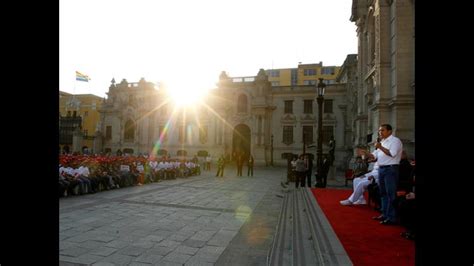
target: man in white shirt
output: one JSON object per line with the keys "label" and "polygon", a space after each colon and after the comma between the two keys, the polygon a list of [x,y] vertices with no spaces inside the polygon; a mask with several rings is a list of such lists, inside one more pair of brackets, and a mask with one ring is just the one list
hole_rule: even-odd
{"label": "man in white shirt", "polygon": [[388,124],[383,124],[379,127],[378,132],[380,137],[375,144],[375,148],[374,152],[365,154],[370,158],[377,160],[379,167],[379,177],[382,208],[383,213],[378,217],[374,217],[374,219],[382,221],[379,223],[386,225],[397,224],[397,219],[395,209],[392,202],[395,200],[399,176],[399,165],[401,158],[403,147],[402,143],[399,138],[392,135],[392,127]]}

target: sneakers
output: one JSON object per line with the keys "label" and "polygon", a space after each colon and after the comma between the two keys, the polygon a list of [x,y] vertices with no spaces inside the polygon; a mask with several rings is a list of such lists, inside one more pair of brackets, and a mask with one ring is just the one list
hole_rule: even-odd
{"label": "sneakers", "polygon": [[365,199],[361,199],[363,200],[358,200],[353,203],[355,205],[366,205],[367,203]]}
{"label": "sneakers", "polygon": [[343,200],[339,202],[341,203],[339,204],[346,206],[354,204],[349,200]]}

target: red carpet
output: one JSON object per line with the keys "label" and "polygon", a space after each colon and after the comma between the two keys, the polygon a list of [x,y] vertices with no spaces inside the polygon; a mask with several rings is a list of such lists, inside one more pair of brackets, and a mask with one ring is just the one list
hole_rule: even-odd
{"label": "red carpet", "polygon": [[415,246],[414,241],[403,238],[399,234],[405,230],[400,226],[390,226],[380,225],[378,221],[372,219],[373,216],[378,216],[380,213],[365,205],[360,206],[343,206],[338,202],[348,198],[352,192],[351,190],[313,188],[312,192],[353,263],[355,265],[415,265]]}

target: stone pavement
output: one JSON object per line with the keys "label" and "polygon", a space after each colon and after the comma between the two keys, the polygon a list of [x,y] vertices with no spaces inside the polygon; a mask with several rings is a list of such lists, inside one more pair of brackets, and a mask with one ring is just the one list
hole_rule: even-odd
{"label": "stone pavement", "polygon": [[[226,168],[225,177],[215,177],[215,171],[209,172],[204,171],[202,175],[101,192],[94,194],[60,198],[60,233],[60,265],[266,265],[268,257],[273,241],[283,201],[280,181],[286,180],[286,168],[274,167],[256,167],[253,177],[237,177],[235,168]],[[328,186],[344,187],[344,179],[328,180]]]}

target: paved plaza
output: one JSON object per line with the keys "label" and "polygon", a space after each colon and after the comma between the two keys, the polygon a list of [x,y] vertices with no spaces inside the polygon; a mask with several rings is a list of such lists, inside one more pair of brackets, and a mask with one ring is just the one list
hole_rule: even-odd
{"label": "paved plaza", "polygon": [[[287,193],[283,192],[280,186],[280,181],[286,181],[286,168],[276,167],[257,167],[253,177],[237,177],[235,168],[228,168],[222,177],[215,177],[215,171],[209,172],[204,171],[201,175],[118,189],[80,196],[60,198],[60,251],[60,265],[266,265],[276,232],[282,206]],[[335,236],[329,236],[334,243]]]}

